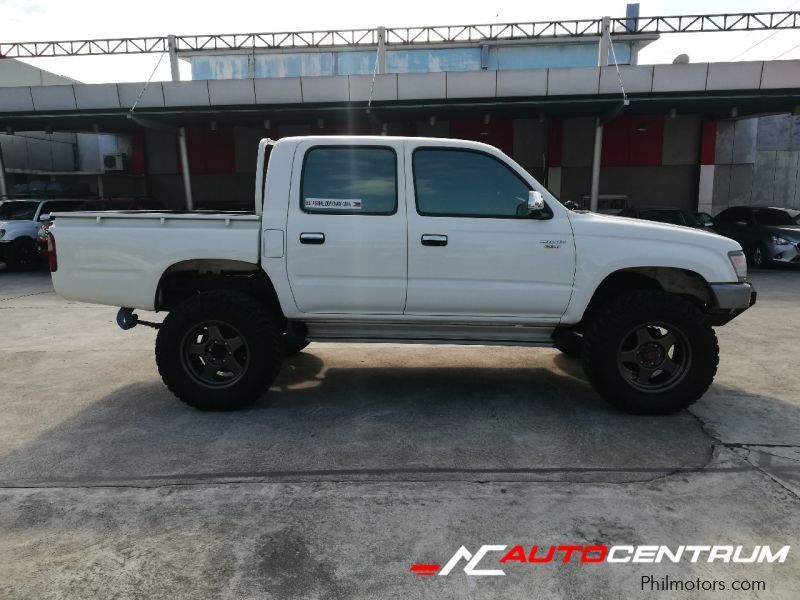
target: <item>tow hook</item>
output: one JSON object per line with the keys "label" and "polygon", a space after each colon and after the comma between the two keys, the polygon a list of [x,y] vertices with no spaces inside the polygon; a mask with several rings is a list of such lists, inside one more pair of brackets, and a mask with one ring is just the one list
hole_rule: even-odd
{"label": "tow hook", "polygon": [[124,330],[128,330],[133,328],[138,325],[142,325],[158,329],[161,327],[161,323],[157,323],[141,320],[139,318],[137,314],[133,312],[134,308],[121,307],[117,314],[116,321],[119,327]]}

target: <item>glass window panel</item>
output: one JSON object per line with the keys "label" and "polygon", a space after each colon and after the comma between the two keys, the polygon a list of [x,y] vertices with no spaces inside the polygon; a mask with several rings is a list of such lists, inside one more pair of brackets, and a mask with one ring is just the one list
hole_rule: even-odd
{"label": "glass window panel", "polygon": [[425,215],[439,216],[512,217],[527,217],[527,199],[530,188],[519,176],[498,160],[490,156],[477,152],[453,150],[421,149],[414,153],[413,163],[416,199],[418,212]]}
{"label": "glass window panel", "polygon": [[301,206],[306,212],[340,214],[393,214],[397,207],[397,178],[396,155],[392,149],[375,147],[320,147],[310,150],[306,155],[302,179]]}

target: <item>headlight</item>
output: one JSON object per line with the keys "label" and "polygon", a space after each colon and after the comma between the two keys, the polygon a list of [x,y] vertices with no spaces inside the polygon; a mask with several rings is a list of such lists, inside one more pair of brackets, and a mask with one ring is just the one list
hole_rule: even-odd
{"label": "headlight", "polygon": [[770,238],[772,243],[776,245],[789,245],[792,243],[782,237],[775,236],[771,236]]}
{"label": "headlight", "polygon": [[728,253],[729,258],[739,281],[745,281],[747,274],[747,264],[745,256],[742,250],[732,251]]}

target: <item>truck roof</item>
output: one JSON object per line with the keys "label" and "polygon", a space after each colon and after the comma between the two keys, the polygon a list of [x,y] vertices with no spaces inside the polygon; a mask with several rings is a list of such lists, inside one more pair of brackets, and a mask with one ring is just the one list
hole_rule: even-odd
{"label": "truck roof", "polygon": [[385,144],[390,141],[397,142],[403,142],[408,141],[417,144],[444,145],[458,147],[480,147],[494,151],[498,151],[496,147],[482,142],[454,138],[432,137],[404,136],[374,135],[311,135],[307,136],[293,136],[283,137],[276,141],[275,145],[290,143],[313,142],[326,143],[337,142],[341,144],[360,144],[369,143],[377,145]]}

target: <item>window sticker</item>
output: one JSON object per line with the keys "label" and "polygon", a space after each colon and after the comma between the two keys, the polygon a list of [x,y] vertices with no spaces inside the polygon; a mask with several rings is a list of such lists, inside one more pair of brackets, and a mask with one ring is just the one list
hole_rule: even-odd
{"label": "window sticker", "polygon": [[327,210],[362,210],[362,199],[336,199],[314,198],[305,198],[304,205],[306,209]]}

